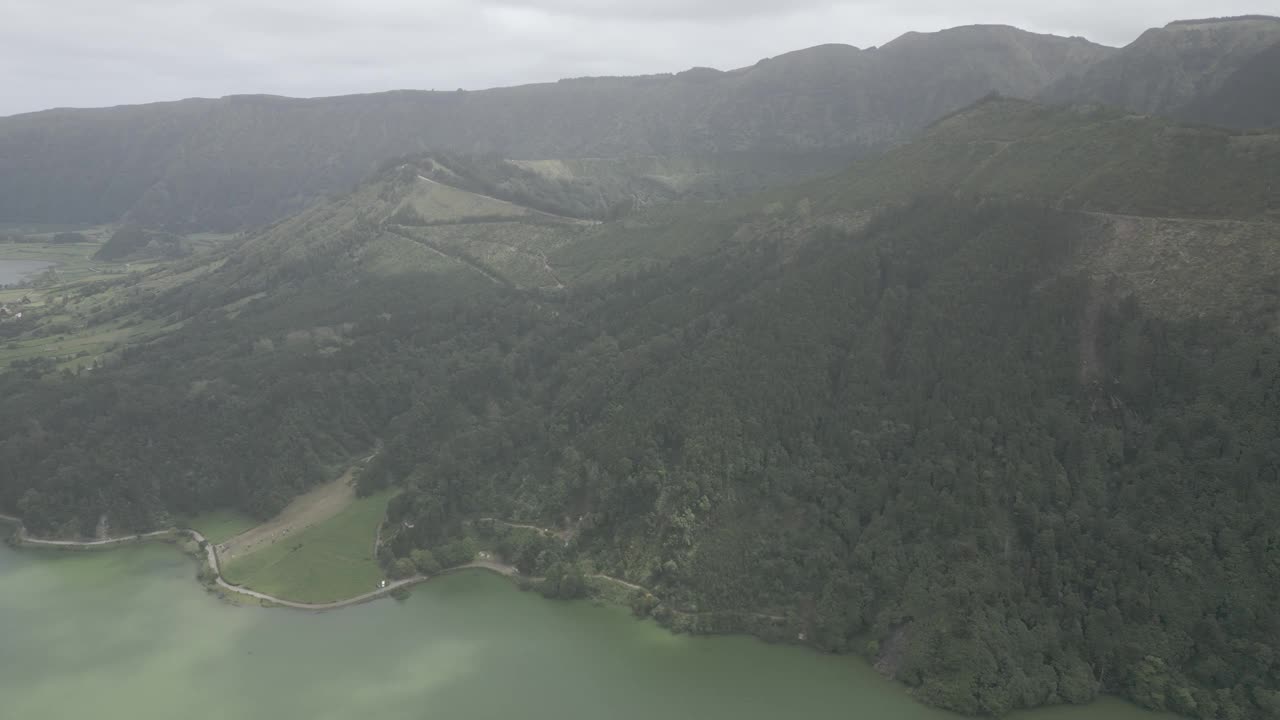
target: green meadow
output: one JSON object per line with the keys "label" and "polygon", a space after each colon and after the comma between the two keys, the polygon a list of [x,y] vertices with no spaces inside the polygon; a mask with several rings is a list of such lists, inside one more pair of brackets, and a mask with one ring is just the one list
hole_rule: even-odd
{"label": "green meadow", "polygon": [[372,591],[383,577],[374,555],[374,544],[377,528],[383,517],[392,492],[386,491],[356,501],[336,516],[246,556],[236,559],[223,568],[223,575],[228,582],[288,600],[311,603],[340,601]]}

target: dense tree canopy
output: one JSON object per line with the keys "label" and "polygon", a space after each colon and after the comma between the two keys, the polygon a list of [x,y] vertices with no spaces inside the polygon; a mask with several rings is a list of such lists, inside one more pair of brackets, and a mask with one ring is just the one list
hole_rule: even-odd
{"label": "dense tree canopy", "polygon": [[[929,702],[986,714],[1118,690],[1146,705],[1204,717],[1264,718],[1276,702],[1278,566],[1280,349],[1274,336],[1210,319],[1164,321],[1067,267],[1088,223],[1053,210],[988,203],[979,209],[933,198],[882,216],[860,232],[830,232],[791,254],[768,238],[554,296],[477,283],[446,288],[426,277],[390,283],[336,300],[299,289],[233,323],[194,316],[188,329],[159,345],[129,351],[118,365],[86,378],[33,384],[5,375],[0,505],[20,511],[35,532],[90,531],[104,511],[117,527],[153,528],[171,512],[231,504],[265,517],[324,474],[326,467],[383,439],[386,449],[364,477],[365,491],[390,482],[407,488],[390,507],[391,520],[413,520],[388,546],[396,574],[465,563],[475,551],[457,544],[465,520],[491,514],[562,521],[579,531],[572,548],[507,548],[566,597],[582,592],[573,556],[658,589],[668,606],[706,615],[709,629],[746,610],[798,618],[820,646],[842,652],[894,646],[891,669]],[[305,314],[351,325],[332,341],[275,334]]]}

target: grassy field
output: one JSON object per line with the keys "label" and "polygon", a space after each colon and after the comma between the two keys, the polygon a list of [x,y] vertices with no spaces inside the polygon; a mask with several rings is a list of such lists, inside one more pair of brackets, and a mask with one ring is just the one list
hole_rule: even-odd
{"label": "grassy field", "polygon": [[0,346],[0,368],[7,367],[10,362],[41,357],[50,357],[58,361],[59,366],[74,370],[77,365],[90,366],[95,358],[130,343],[161,334],[160,321],[148,321],[126,327],[119,323],[113,323],[93,328],[65,334],[30,338],[8,342]]}
{"label": "grassy field", "polygon": [[[105,322],[92,320],[100,312],[145,297],[152,297],[193,278],[216,269],[221,261],[201,262],[196,257],[189,261],[106,263],[92,259],[101,245],[96,242],[69,244],[46,244],[34,243],[0,244],[0,260],[42,261],[53,264],[53,268],[29,279],[33,286],[0,289],[0,303],[31,312],[38,319],[27,330],[0,343],[0,373],[8,369],[13,361],[52,360],[56,369],[76,371],[128,345],[145,342],[178,328],[171,320],[143,318],[136,314],[118,316]],[[230,236],[219,235],[192,236],[193,243],[207,251]]]}
{"label": "grassy field", "polygon": [[210,233],[197,233],[186,236],[191,245],[192,250],[197,254],[207,253],[219,247],[224,243],[237,236],[234,234]]}
{"label": "grassy field", "polygon": [[219,544],[257,525],[257,521],[245,514],[231,510],[220,510],[203,513],[190,519],[181,519],[178,524],[183,527],[188,527],[196,530],[206,537],[212,543]]}
{"label": "grassy field", "polygon": [[124,264],[106,263],[94,260],[93,256],[102,246],[94,241],[83,243],[61,244],[26,243],[12,244],[0,244],[0,259],[11,260],[35,260],[53,263],[60,283],[70,283],[90,279],[100,279],[117,276],[146,266],[136,264],[129,266]]}
{"label": "grassy field", "polygon": [[[125,275],[149,269],[155,265],[101,263],[91,257],[101,247],[97,242],[72,244],[0,244],[0,260],[40,261],[50,263],[53,267],[29,279],[34,282],[35,287],[0,289],[0,304],[16,305],[24,298],[29,299],[31,309],[39,311],[45,318],[43,325],[59,324],[68,327],[70,332],[57,333],[68,336],[83,331],[82,322],[73,318],[76,313],[88,312],[115,298],[118,291],[114,290],[85,297],[76,296],[75,289],[81,283],[108,280],[123,280]],[[10,359],[22,359],[44,351],[0,355],[0,365],[6,365]],[[51,314],[46,310],[64,296],[72,301],[63,307],[61,313]],[[30,334],[34,344],[43,346],[48,338],[43,331]],[[99,327],[92,330],[90,334],[98,335],[120,329]],[[94,344],[108,345],[120,338],[99,338]]]}
{"label": "grassy field", "polygon": [[[81,282],[114,279],[134,273],[142,273],[162,265],[172,265],[181,261],[150,259],[127,262],[103,262],[92,257],[103,247],[98,241],[69,244],[24,243],[11,244],[0,243],[0,260],[29,260],[53,263],[57,279],[51,286],[26,290],[18,294],[40,294],[66,291],[63,286]],[[206,254],[234,236],[213,234],[200,234],[188,236],[196,256]],[[171,278],[179,282],[184,275],[174,274]]]}
{"label": "grassy field", "polygon": [[537,214],[528,208],[505,201],[470,192],[424,179],[405,203],[425,222],[438,223],[449,223],[481,218],[487,219],[528,217]]}
{"label": "grassy field", "polygon": [[229,582],[292,601],[315,603],[339,601],[374,590],[383,576],[374,556],[373,547],[377,527],[382,520],[392,492],[388,491],[358,500],[336,516],[306,529],[295,536],[234,560],[223,569],[224,575]]}

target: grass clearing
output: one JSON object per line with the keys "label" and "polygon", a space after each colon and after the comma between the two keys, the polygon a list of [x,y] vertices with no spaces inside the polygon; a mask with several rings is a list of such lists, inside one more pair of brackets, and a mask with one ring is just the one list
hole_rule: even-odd
{"label": "grass clearing", "polygon": [[517,204],[445,185],[420,176],[421,180],[405,203],[425,222],[457,222],[480,218],[488,219],[529,217],[535,215],[535,211]]}
{"label": "grass clearing", "polygon": [[277,543],[288,543],[309,527],[320,524],[338,515],[356,501],[354,478],[358,466],[352,466],[339,478],[323,484],[296,498],[280,513],[272,519],[236,536],[219,550],[223,563],[231,563],[242,557],[261,551]]}
{"label": "grass clearing", "polygon": [[254,527],[259,523],[253,518],[236,510],[217,510],[200,514],[187,520],[183,520],[179,524],[193,529],[201,533],[212,543],[219,544]]}
{"label": "grass clearing", "polygon": [[13,360],[28,360],[36,358],[51,358],[59,363],[59,367],[74,370],[78,366],[89,367],[96,358],[129,344],[152,338],[162,334],[159,321],[145,321],[126,326],[119,322],[54,336],[34,337],[11,341],[0,345],[0,368],[6,368]]}
{"label": "grass clearing", "polygon": [[223,569],[224,576],[229,582],[284,599],[298,602],[319,603],[340,601],[372,591],[384,576],[374,556],[373,547],[377,529],[383,518],[393,491],[384,492],[357,500],[340,513],[297,534],[226,563]]}
{"label": "grass clearing", "polygon": [[[16,336],[11,333],[0,347],[0,371],[7,369],[13,361],[52,360],[58,369],[74,370],[92,365],[94,360],[127,344],[149,338],[157,333],[159,326],[155,321],[143,321],[136,318],[117,318],[112,321],[96,323],[90,317],[109,306],[127,299],[122,284],[127,284],[129,275],[143,272],[152,266],[142,264],[114,264],[95,261],[92,257],[101,246],[95,242],[68,244],[48,244],[34,243],[0,244],[0,260],[35,261],[49,263],[53,266],[24,279],[23,286],[0,289],[0,303],[33,315],[26,329]],[[86,295],[80,292],[89,283],[106,281],[116,283]]]}

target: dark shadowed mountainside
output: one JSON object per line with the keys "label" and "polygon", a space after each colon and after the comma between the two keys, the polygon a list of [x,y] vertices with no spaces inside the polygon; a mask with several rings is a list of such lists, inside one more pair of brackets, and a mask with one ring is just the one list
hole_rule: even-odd
{"label": "dark shadowed mountainside", "polygon": [[1250,128],[1267,128],[1280,126],[1280,41],[1252,57],[1210,94],[1189,104],[1180,114],[1190,120],[1233,127]]}
{"label": "dark shadowed mountainside", "polygon": [[1063,103],[1106,103],[1143,113],[1165,115],[1236,128],[1268,127],[1277,123],[1280,116],[1280,69],[1280,18],[1263,16],[1181,21],[1144,33],[1139,39],[1083,72],[1058,81],[1043,95],[1044,100]]}
{"label": "dark shadowed mountainside", "polygon": [[135,226],[126,225],[115,230],[110,237],[94,255],[94,259],[110,262],[117,262],[127,259],[156,258],[174,259],[190,254],[190,248],[186,247],[182,238],[166,233],[149,231]]}

